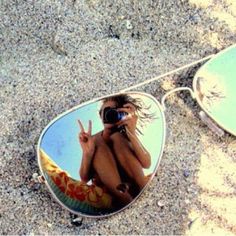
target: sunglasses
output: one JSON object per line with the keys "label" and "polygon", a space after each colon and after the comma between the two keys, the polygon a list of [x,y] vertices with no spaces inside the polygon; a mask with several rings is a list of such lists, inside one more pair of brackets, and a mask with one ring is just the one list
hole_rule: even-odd
{"label": "sunglasses", "polygon": [[[236,136],[236,124],[235,120],[236,114],[236,44],[216,54],[209,56],[155,78],[143,82],[122,90],[118,93],[94,99],[73,108],[60,115],[50,122],[41,134],[38,144],[37,151],[39,168],[42,174],[38,179],[45,183],[53,196],[64,208],[77,215],[89,217],[106,217],[117,213],[131,205],[142,193],[155,175],[163,153],[166,137],[165,102],[168,96],[175,92],[187,90],[201,107],[200,118],[205,124],[219,136],[223,136],[225,131]],[[143,92],[136,92],[132,90],[159,79],[206,61],[207,61],[196,73],[193,80],[192,87],[184,87],[176,88],[166,93],[162,98],[160,102],[151,95]]]}

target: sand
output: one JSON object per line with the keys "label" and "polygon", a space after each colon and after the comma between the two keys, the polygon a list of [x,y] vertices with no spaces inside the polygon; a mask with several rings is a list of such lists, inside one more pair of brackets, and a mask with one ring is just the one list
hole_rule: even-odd
{"label": "sand", "polygon": [[[126,210],[109,218],[101,219],[83,219],[75,225],[71,220],[75,217],[55,202],[45,186],[33,181],[32,175],[40,172],[37,164],[36,147],[40,134],[49,121],[68,109],[90,99],[118,91],[129,86],[149,79],[227,47],[236,42],[236,4],[234,0],[202,0],[118,1],[72,0],[18,1],[0,0],[0,137],[1,149],[0,188],[0,234],[82,234],[136,234],[201,235],[202,233],[209,234],[236,235],[236,229],[236,144],[235,137],[228,134],[219,138],[200,121],[198,114],[200,108],[187,93],[171,96],[167,102],[167,140],[159,169],[154,179],[138,200]],[[166,90],[179,86],[190,86],[198,65],[175,75],[169,76],[143,87],[139,90],[152,94],[160,100]]]}

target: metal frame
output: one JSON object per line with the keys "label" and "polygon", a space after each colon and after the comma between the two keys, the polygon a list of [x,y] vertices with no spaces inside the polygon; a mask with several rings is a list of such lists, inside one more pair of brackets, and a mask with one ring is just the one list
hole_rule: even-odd
{"label": "metal frame", "polygon": [[[132,92],[119,92],[114,94],[110,94],[105,96],[93,99],[87,102],[85,102],[68,110],[68,111],[64,112],[55,118],[45,127],[40,136],[37,147],[37,159],[40,171],[45,180],[45,182],[44,182],[49,190],[49,191],[57,202],[63,207],[74,214],[75,214],[82,217],[95,218],[103,218],[108,217],[114,215],[127,208],[137,200],[150,183],[154,177],[156,172],[157,172],[161,159],[162,158],[165,144],[166,136],[166,121],[164,111],[161,105],[157,99],[151,95],[143,92],[130,91]],[[72,210],[65,205],[59,200],[54,192],[51,188],[47,181],[41,166],[40,155],[40,147],[41,141],[45,133],[50,126],[59,119],[69,113],[77,109],[90,104],[92,103],[111,96],[125,94],[123,93],[134,94],[138,94],[143,95],[152,99],[156,104],[160,110],[162,116],[163,124],[163,137],[162,146],[159,154],[158,161],[151,177],[146,185],[140,192],[133,200],[133,201],[128,204],[124,207],[115,212],[109,213],[105,215],[96,215],[98,216],[89,215],[77,212]]]}
{"label": "metal frame", "polygon": [[[193,62],[156,77],[137,84],[124,89],[116,93],[101,97],[90,100],[72,108],[69,110],[61,114],[51,121],[43,130],[38,142],[37,149],[38,164],[41,172],[44,177],[45,177],[41,167],[39,151],[41,141],[47,129],[56,121],[67,114],[79,108],[108,97],[111,96],[118,95],[126,93],[133,94],[137,94],[144,95],[152,99],[160,109],[162,116],[164,128],[163,135],[163,139],[161,151],[159,155],[159,158],[152,176],[146,185],[135,198],[134,200],[124,207],[117,211],[109,214],[96,216],[88,215],[71,210],[60,201],[51,189],[45,178],[45,183],[51,193],[58,203],[65,208],[71,212],[77,215],[82,217],[97,218],[102,218],[114,215],[127,208],[137,200],[150,183],[154,177],[155,173],[156,173],[163,155],[166,137],[166,122],[164,110],[165,110],[165,101],[168,96],[173,93],[178,91],[187,90],[189,91],[193,99],[196,99],[201,108],[214,120],[214,119],[206,110],[206,109],[200,100],[197,95],[197,91],[196,86],[198,77],[197,76],[197,72],[193,80],[192,88],[186,87],[182,87],[176,88],[167,92],[161,99],[161,103],[155,98],[151,95],[143,92],[131,91],[130,90],[140,87],[151,82],[156,81],[166,76],[171,74],[176,73],[182,70],[190,67],[199,63],[204,62],[208,60],[212,60],[226,51],[230,49],[236,45],[232,45],[232,46],[216,54],[212,54],[201,59]],[[236,134],[224,128],[225,127],[221,124],[218,125],[228,132],[236,136]]]}

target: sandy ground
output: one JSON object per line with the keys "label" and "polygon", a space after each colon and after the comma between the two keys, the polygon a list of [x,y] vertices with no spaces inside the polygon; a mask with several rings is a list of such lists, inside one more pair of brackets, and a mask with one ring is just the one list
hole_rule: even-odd
{"label": "sandy ground", "polygon": [[[73,215],[60,207],[52,198],[45,186],[32,182],[32,174],[39,171],[37,164],[36,150],[37,142],[41,132],[51,119],[70,108],[92,98],[116,92],[123,88],[156,76],[207,55],[218,51],[236,42],[236,0],[194,0],[124,1],[68,0],[22,1],[0,0],[0,141],[1,145],[0,192],[0,234],[173,234],[196,235],[209,234],[236,235],[236,142],[233,136],[226,134],[223,138],[219,138],[200,122],[198,115],[200,109],[188,94],[174,95],[168,100],[166,113],[168,129],[168,135],[163,157],[156,176],[150,185],[138,200],[131,207],[113,217],[97,220],[84,218],[81,223],[72,224]],[[192,76],[197,68],[193,68],[143,87],[141,90],[150,93],[160,99],[166,90],[183,85],[191,86]]]}

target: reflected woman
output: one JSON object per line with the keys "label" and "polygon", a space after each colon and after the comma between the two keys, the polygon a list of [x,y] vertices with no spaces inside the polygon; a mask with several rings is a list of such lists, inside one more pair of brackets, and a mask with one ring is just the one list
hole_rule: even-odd
{"label": "reflected woman", "polygon": [[153,115],[145,112],[148,108],[144,108],[141,100],[133,98],[131,96],[125,95],[118,95],[106,98],[102,101],[102,105],[99,114],[105,128],[99,133],[92,135],[92,123],[90,120],[87,133],[79,119],[79,127],[80,125],[79,141],[83,151],[83,155],[80,170],[80,176],[82,181],[87,182],[92,179],[93,183],[99,186],[105,186],[114,197],[113,205],[116,207],[121,207],[131,202],[132,200],[142,189],[146,185],[148,178],[144,175],[143,168],[149,168],[151,164],[151,159],[150,155],[140,142],[137,136],[136,132],[142,132],[137,127],[138,119],[140,122],[140,127],[144,126],[144,124],[153,119]]}

